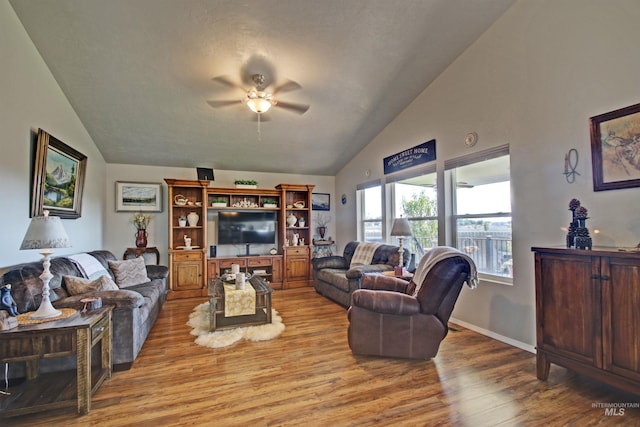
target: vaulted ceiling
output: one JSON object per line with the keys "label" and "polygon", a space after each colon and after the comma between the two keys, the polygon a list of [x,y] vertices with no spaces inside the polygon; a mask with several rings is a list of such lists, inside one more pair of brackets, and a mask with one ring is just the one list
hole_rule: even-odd
{"label": "vaulted ceiling", "polygon": [[[334,175],[410,103],[515,1],[509,0],[193,0],[9,0],[24,27],[107,162],[176,167],[212,167],[216,169]],[[279,87],[296,89],[275,93],[281,103],[306,104],[311,107],[303,115],[277,106],[261,116],[261,122],[240,100],[252,85],[251,74],[263,73],[270,90]],[[206,101],[234,100],[238,102],[215,109]],[[302,87],[284,86],[290,80]]]}

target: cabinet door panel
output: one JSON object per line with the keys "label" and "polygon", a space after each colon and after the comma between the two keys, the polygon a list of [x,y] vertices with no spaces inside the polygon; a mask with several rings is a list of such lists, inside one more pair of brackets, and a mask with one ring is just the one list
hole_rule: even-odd
{"label": "cabinet door panel", "polygon": [[539,322],[543,325],[538,340],[545,350],[567,355],[582,361],[597,365],[601,364],[600,322],[601,316],[599,300],[599,285],[597,279],[597,266],[594,274],[590,257],[579,257],[543,255],[540,260],[541,274],[537,291],[542,303]]}
{"label": "cabinet door panel", "polygon": [[604,368],[640,381],[640,337],[638,333],[640,329],[640,265],[636,260],[612,258],[603,258],[603,313],[608,314],[603,317],[603,345],[605,349],[611,349],[605,353]]}
{"label": "cabinet door panel", "polygon": [[282,269],[282,258],[275,258],[273,261],[272,280],[273,282],[281,284],[283,280]]}
{"label": "cabinet door panel", "polygon": [[308,273],[308,258],[304,257],[289,257],[287,260],[287,279],[292,280],[306,280]]}
{"label": "cabinet door panel", "polygon": [[173,284],[172,289],[175,290],[202,289],[202,270],[200,262],[175,262],[173,268]]}

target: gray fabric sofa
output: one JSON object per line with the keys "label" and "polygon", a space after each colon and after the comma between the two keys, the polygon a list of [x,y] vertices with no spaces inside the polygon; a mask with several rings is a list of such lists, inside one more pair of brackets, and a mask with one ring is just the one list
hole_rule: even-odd
{"label": "gray fabric sofa", "polygon": [[[89,296],[102,298],[102,305],[113,305],[112,319],[112,359],[114,370],[125,370],[131,367],[150,331],[153,326],[166,299],[168,270],[166,266],[146,265],[149,282],[111,291],[90,292],[85,294],[71,296],[66,290],[63,275],[82,277],[81,270],[67,257],[58,257],[51,260],[50,270],[53,277],[50,282],[52,304],[58,308],[82,308],[80,300]],[[40,304],[42,296],[42,282],[39,277],[43,270],[42,260],[13,266],[5,270],[0,278],[0,286],[9,282],[12,286],[11,294],[16,302],[19,313],[23,313],[36,310]],[[69,358],[56,358],[41,361],[42,372],[72,369],[74,361]],[[114,274],[109,268],[108,261],[114,261],[118,259],[109,251],[100,250],[90,252],[105,268],[114,280]],[[10,367],[21,372],[23,367]],[[11,377],[17,377],[13,371]]]}
{"label": "gray fabric sofa", "polygon": [[[364,274],[388,271],[392,271],[399,261],[398,246],[382,244],[375,250],[370,264],[350,268],[351,261],[357,247],[362,242],[352,241],[346,245],[342,256],[332,256],[312,259],[313,266],[314,286],[317,292],[345,307],[349,307],[351,302],[351,293],[361,287],[361,281]],[[403,265],[406,267],[411,256],[410,252],[405,249],[403,256]]]}

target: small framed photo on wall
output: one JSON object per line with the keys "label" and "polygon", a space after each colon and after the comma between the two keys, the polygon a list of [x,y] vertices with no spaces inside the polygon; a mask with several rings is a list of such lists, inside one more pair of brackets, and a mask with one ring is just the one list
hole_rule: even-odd
{"label": "small framed photo on wall", "polygon": [[131,211],[140,212],[162,212],[162,183],[128,182],[121,182],[116,182],[116,211],[121,212]]}
{"label": "small framed photo on wall", "polygon": [[330,193],[312,193],[312,210],[326,211],[330,211]]}

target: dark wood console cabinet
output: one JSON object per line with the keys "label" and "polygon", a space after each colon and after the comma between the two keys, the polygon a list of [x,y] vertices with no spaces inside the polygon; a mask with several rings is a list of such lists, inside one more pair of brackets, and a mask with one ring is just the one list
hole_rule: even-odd
{"label": "dark wood console cabinet", "polygon": [[615,248],[596,248],[592,250],[534,247],[535,260],[537,356],[537,377],[541,380],[547,380],[551,363],[562,366],[624,390],[640,395],[640,252],[619,251]]}

